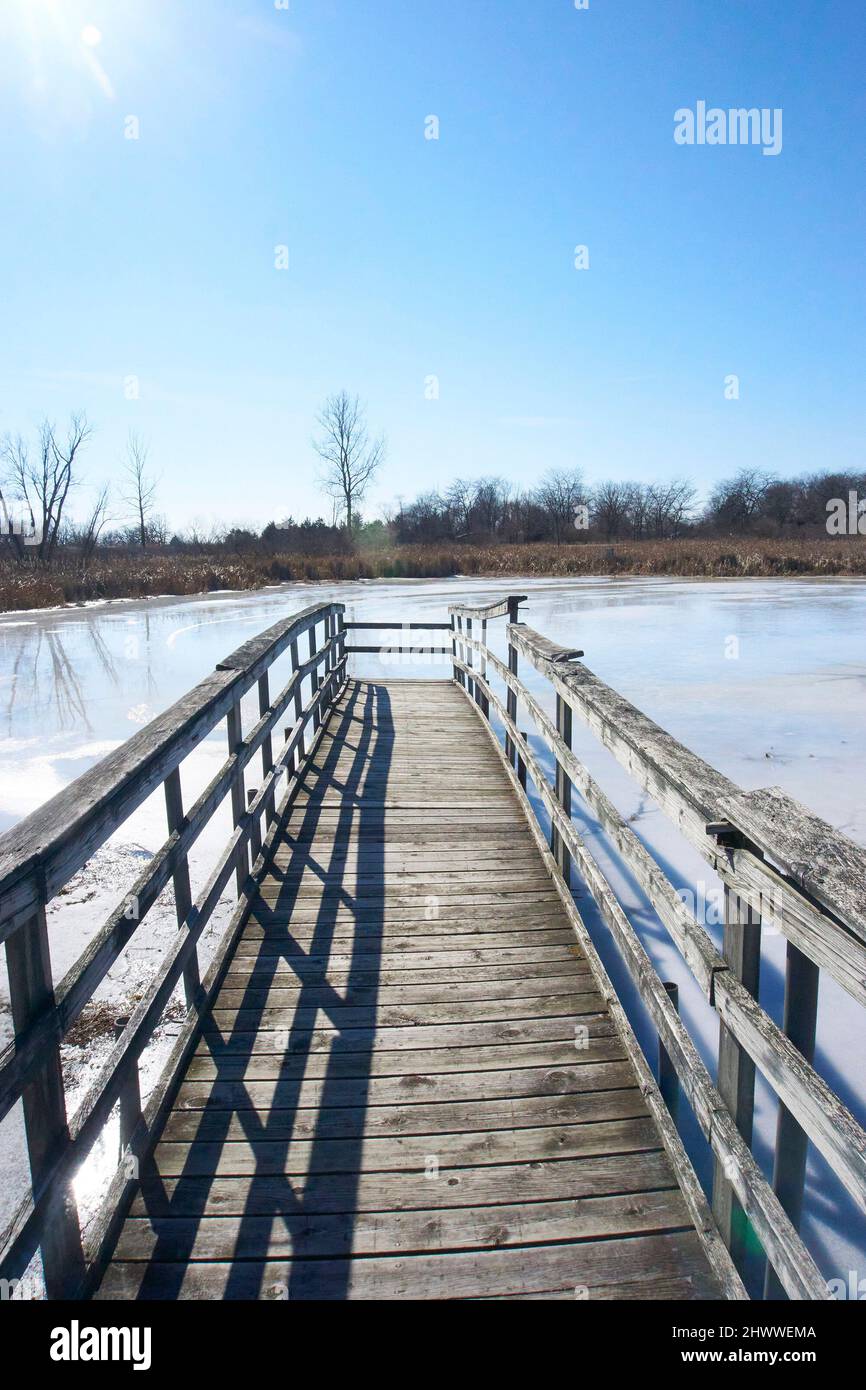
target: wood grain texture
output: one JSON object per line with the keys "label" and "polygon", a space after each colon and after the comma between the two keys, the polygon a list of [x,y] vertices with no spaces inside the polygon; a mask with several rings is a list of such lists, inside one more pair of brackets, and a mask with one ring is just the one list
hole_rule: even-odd
{"label": "wood grain texture", "polygon": [[102,1298],[520,1298],[531,1297],[718,1298],[720,1293],[636,1073],[499,760],[460,690],[448,682],[348,683],[334,710],[277,843],[102,1283]]}

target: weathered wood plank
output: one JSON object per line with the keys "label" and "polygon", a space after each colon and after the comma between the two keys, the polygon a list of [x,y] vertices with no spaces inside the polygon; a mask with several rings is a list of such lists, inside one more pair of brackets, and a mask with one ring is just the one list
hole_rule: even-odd
{"label": "weathered wood plank", "polygon": [[373,1299],[498,1297],[555,1289],[585,1290],[588,1297],[597,1285],[636,1286],[648,1278],[688,1278],[695,1298],[718,1298],[718,1289],[710,1275],[697,1237],[693,1232],[634,1237],[627,1240],[494,1249],[477,1252],[415,1255],[412,1259],[379,1257],[352,1261],[320,1260],[293,1261],[290,1273],[282,1262],[190,1263],[178,1291],[170,1265],[113,1264],[99,1297],[137,1297],[145,1268],[151,1289],[159,1288],[161,1277],[178,1298],[223,1298],[230,1284],[235,1297],[258,1298],[275,1289],[271,1296],[310,1299],[344,1298]]}
{"label": "weathered wood plank", "polygon": [[648,1111],[640,1090],[633,1086],[617,1090],[500,1099],[477,1099],[460,1103],[419,1103],[403,1106],[334,1105],[329,1095],[327,1106],[299,1113],[293,1108],[280,1109],[272,1106],[230,1115],[209,1105],[205,1112],[176,1109],[168,1118],[162,1137],[166,1142],[233,1142],[261,1134],[271,1141],[345,1139],[418,1136],[436,1140],[443,1133],[466,1133],[581,1124],[646,1117]]}
{"label": "weathered wood plank", "polygon": [[[368,1122],[374,1127],[391,1125],[407,1127],[416,1108],[449,1102],[485,1105],[522,1098],[546,1097],[551,1105],[549,1113],[554,1116],[556,1097],[593,1092],[604,1094],[623,1089],[633,1089],[634,1078],[626,1062],[600,1062],[556,1067],[511,1067],[479,1077],[476,1073],[448,1073],[440,1075],[356,1078],[335,1082],[331,1079],[305,1080],[291,1091],[291,1104],[300,1123],[305,1123],[303,1111],[326,1113],[326,1107],[368,1108]],[[241,1083],[217,1079],[211,1082],[183,1081],[178,1090],[175,1109],[244,1111],[252,1109],[266,1112],[285,1101],[277,1080]]]}
{"label": "weathered wood plank", "polygon": [[466,1023],[402,1026],[335,1027],[324,1012],[319,1013],[317,1025],[309,1029],[257,1027],[247,1033],[235,1026],[227,1036],[212,1018],[207,1019],[197,1055],[217,1053],[221,1059],[267,1052],[282,1055],[331,1051],[334,1040],[339,1039],[339,1047],[334,1050],[341,1055],[354,1051],[365,1053],[431,1049],[451,1050],[487,1046],[524,1045],[528,1043],[570,1040],[575,1051],[589,1038],[607,1035],[610,1027],[600,996],[580,996],[587,1001],[585,1011],[560,1017]]}
{"label": "weathered wood plank", "polygon": [[[326,1183],[303,1173],[292,1178],[291,1193],[306,1214],[426,1210],[493,1207],[504,1203],[524,1204],[544,1200],[578,1200],[585,1197],[634,1193],[671,1188],[674,1184],[670,1162],[661,1150],[571,1159],[551,1159],[529,1163],[454,1168],[439,1179],[420,1182],[416,1172],[333,1174]],[[266,1215],[281,1211],[286,1202],[287,1184],[284,1176],[264,1176],[257,1178],[168,1178],[157,1182],[146,1178],[131,1207],[131,1216],[145,1216],[151,1210],[164,1216],[167,1202],[174,1216]]]}
{"label": "weathered wood plank", "polygon": [[639,1194],[473,1209],[346,1215],[289,1216],[276,1221],[269,1217],[236,1218],[205,1218],[199,1222],[181,1218],[134,1218],[126,1224],[115,1257],[121,1261],[170,1260],[296,1259],[355,1255],[412,1254],[419,1250],[479,1249],[603,1238],[689,1228],[690,1220],[679,1190],[670,1189]]}
{"label": "weathered wood plank", "polygon": [[186,1073],[187,1079],[198,1081],[219,1079],[228,1081],[333,1078],[404,1076],[416,1077],[419,1088],[428,1077],[443,1073],[500,1071],[505,1068],[541,1067],[547,1069],[623,1060],[625,1049],[609,1025],[606,1034],[597,1030],[578,1051],[573,1040],[541,1040],[528,1043],[463,1047],[418,1048],[409,1050],[352,1051],[250,1052],[245,1055],[215,1059],[208,1050],[199,1051],[192,1059]]}

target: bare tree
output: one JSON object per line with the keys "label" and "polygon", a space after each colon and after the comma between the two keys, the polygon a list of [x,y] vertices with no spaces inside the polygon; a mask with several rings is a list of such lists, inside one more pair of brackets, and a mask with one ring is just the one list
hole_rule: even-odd
{"label": "bare tree", "polygon": [[124,494],[123,500],[133,509],[138,539],[142,549],[146,549],[150,519],[154,508],[157,484],[157,480],[147,473],[148,446],[134,430],[129,432],[124,469],[127,479],[127,490]]}
{"label": "bare tree", "polygon": [[744,467],[732,478],[724,480],[718,484],[711,495],[704,518],[713,526],[735,533],[749,532],[760,514],[764,498],[772,484],[776,481],[773,474],[755,467]]}
{"label": "bare tree", "polygon": [[64,511],[70,492],[80,480],[77,471],[77,458],[80,450],[92,435],[92,429],[83,413],[71,416],[65,439],[61,444],[55,426],[46,419],[41,426],[35,459],[21,436],[14,438],[7,436],[2,445],[2,455],[11,487],[28,512],[37,557],[40,563],[48,565],[53,558],[62,526]]}
{"label": "bare tree", "polygon": [[80,553],[80,562],[82,569],[86,568],[96,549],[103,531],[109,520],[109,487],[104,483],[99,491],[88,515],[82,523],[73,530],[72,541],[79,546]]}
{"label": "bare tree", "polygon": [[579,470],[552,469],[545,474],[536,494],[538,503],[549,517],[552,525],[556,544],[560,544],[564,535],[573,533],[578,520],[578,508],[587,501],[582,476]]}
{"label": "bare tree", "polygon": [[357,506],[363,499],[369,485],[385,458],[385,442],[383,437],[370,438],[366,421],[366,413],[357,396],[353,398],[344,390],[327,399],[317,421],[322,433],[312,442],[321,462],[320,485],[325,494],[339,503],[345,514],[347,531],[352,532]]}
{"label": "bare tree", "polygon": [[592,500],[593,519],[598,528],[603,531],[608,539],[618,536],[629,515],[632,502],[632,484],[609,481],[601,484],[595,489]]}

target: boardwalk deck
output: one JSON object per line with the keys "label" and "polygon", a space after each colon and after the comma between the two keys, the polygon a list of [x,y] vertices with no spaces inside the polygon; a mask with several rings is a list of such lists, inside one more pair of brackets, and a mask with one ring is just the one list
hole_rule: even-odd
{"label": "boardwalk deck", "polygon": [[99,1290],[101,1298],[422,1298],[461,1297],[718,1298],[720,1294],[637,1078],[494,747],[480,733],[477,716],[456,683],[397,681],[374,684],[350,680],[336,704],[232,957]]}

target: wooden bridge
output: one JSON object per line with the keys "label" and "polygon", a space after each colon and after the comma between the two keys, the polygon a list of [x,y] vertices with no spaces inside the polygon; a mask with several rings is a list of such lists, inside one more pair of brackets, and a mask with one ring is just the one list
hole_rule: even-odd
{"label": "wooden bridge", "polygon": [[[0,1278],[22,1280],[39,1271],[48,1298],[416,1298],[743,1299],[760,1275],[766,1297],[828,1299],[827,1281],[798,1233],[809,1142],[862,1208],[866,1194],[866,1135],[813,1065],[819,970],[866,1003],[865,852],[776,790],[743,793],[593,675],[577,658],[520,623],[518,595],[482,608],[452,607],[449,621],[431,625],[442,646],[417,649],[403,624],[349,624],[339,603],[306,609],[244,645],[172,708],[0,840],[0,939],[5,942],[15,1039],[0,1060],[0,1119],[22,1114],[32,1179],[2,1243]],[[53,979],[45,907],[118,827],[162,788],[168,837],[63,980]],[[573,719],[584,720],[724,882],[725,938],[716,944],[571,748]],[[68,1113],[61,1045],[162,894],[173,892],[179,932],[82,1101]],[[648,898],[720,1023],[717,1077],[711,1075],[572,814],[574,796],[597,821]],[[571,893],[575,874],[591,894],[659,1033],[658,1081],[638,1044]],[[449,679],[365,681],[348,675],[349,661],[371,651],[397,659],[421,650],[444,658]],[[762,917],[789,939],[784,1019],[775,1022],[758,1003]],[[775,1169],[770,1181],[750,1151],[756,1066],[780,1097]],[[181,763],[222,721],[229,742],[224,766],[190,806],[183,805]],[[118,1164],[95,1209],[79,1210],[73,1180],[112,1125],[120,1129]],[[202,892],[193,900],[188,853],[225,800],[235,827]],[[181,988],[184,1015],[158,1080],[142,1093],[139,1061]],[[688,1103],[716,1163],[712,1193],[706,1197],[677,1132],[678,1101]],[[201,934],[232,883],[235,906],[209,959],[200,959]],[[487,646],[487,623],[507,618],[507,663]],[[406,645],[372,646],[363,634],[388,628]],[[534,694],[519,676],[521,659],[536,671]],[[270,680],[284,662],[288,678],[275,697]],[[555,697],[555,719],[544,709],[543,689]]]}

